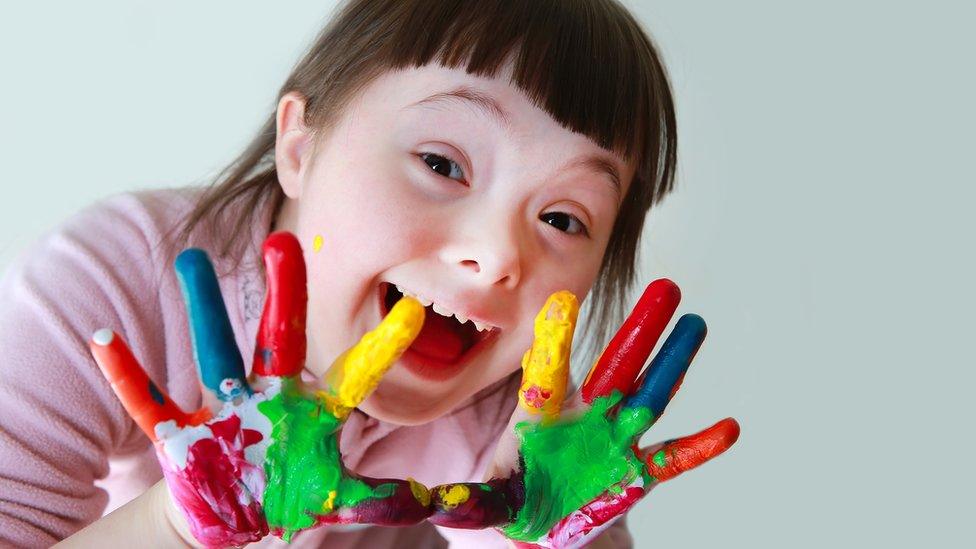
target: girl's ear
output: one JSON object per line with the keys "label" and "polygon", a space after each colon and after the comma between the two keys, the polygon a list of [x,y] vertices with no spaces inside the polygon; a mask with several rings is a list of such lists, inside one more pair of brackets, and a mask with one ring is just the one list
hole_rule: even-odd
{"label": "girl's ear", "polygon": [[297,92],[292,91],[284,95],[278,103],[276,121],[277,125],[275,149],[275,161],[278,180],[287,198],[296,199],[300,197],[302,189],[301,175],[307,163],[311,163],[311,158],[306,158],[306,152],[310,150],[312,134],[305,124],[304,120],[305,98]]}

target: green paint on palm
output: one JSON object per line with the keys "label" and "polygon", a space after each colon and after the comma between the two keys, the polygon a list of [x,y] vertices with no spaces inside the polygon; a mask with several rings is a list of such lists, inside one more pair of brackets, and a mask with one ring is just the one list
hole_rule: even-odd
{"label": "green paint on palm", "polygon": [[525,502],[512,523],[503,530],[510,539],[532,542],[543,536],[559,521],[608,490],[619,492],[640,475],[646,475],[645,468],[631,448],[634,438],[641,432],[640,427],[651,424],[652,412],[646,407],[623,409],[613,422],[606,417],[607,412],[623,398],[616,390],[612,395],[594,400],[590,409],[579,417],[546,425],[529,422],[518,423],[516,431],[521,440],[521,452],[524,464]]}
{"label": "green paint on palm", "polygon": [[272,425],[272,442],[269,446],[265,462],[266,484],[263,502],[265,516],[271,530],[282,529],[282,539],[289,541],[296,532],[314,525],[318,516],[327,514],[341,507],[349,507],[368,499],[388,496],[390,491],[385,484],[374,488],[359,480],[344,474],[338,447],[337,435],[341,422],[328,412],[315,397],[302,392],[295,380],[283,379],[281,392],[272,399],[258,404],[259,411],[269,418]]}

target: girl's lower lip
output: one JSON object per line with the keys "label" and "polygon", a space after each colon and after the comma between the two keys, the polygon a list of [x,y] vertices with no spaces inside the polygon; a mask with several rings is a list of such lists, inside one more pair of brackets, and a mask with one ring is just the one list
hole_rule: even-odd
{"label": "girl's lower lip", "polygon": [[[458,375],[470,361],[493,344],[498,335],[497,329],[495,331],[466,350],[456,362],[446,363],[415,352],[408,347],[401,357],[398,362],[402,364],[415,375],[429,381],[445,381]],[[380,317],[384,317],[386,313],[384,304],[386,284],[380,284],[378,304]]]}

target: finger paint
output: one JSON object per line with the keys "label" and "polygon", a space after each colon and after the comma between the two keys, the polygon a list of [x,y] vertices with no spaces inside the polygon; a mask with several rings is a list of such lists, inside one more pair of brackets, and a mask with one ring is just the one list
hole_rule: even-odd
{"label": "finger paint", "polygon": [[521,422],[515,428],[521,442],[525,496],[524,504],[518,511],[514,521],[502,530],[509,538],[521,541],[532,542],[547,534],[558,522],[608,490],[618,493],[643,475],[644,466],[632,449],[633,438],[631,430],[621,428],[607,417],[607,412],[622,400],[622,395],[615,390],[611,395],[594,400],[590,409],[578,417],[549,423]]}
{"label": "finger paint", "polygon": [[681,295],[678,286],[669,279],[663,278],[654,281],[648,285],[629,315],[589,372],[581,388],[581,392],[584,402],[590,403],[595,398],[608,395],[613,390],[617,390],[624,394],[630,394],[636,378],[678,306]]}
{"label": "finger paint", "polygon": [[662,482],[675,477],[706,462],[722,453],[735,443],[738,438],[740,431],[738,423],[732,418],[727,418],[698,433],[666,442],[663,447],[648,458],[647,465],[651,480],[655,482]]}
{"label": "finger paint", "polygon": [[469,488],[463,484],[456,484],[439,488],[437,495],[440,502],[445,509],[450,510],[467,501],[470,497],[471,493]]}
{"label": "finger paint", "polygon": [[[693,314],[685,314],[679,319],[674,328],[651,363],[640,385],[633,394],[624,401],[623,408],[644,407],[649,408],[655,421],[661,416],[706,337],[707,329],[705,322],[700,316]],[[651,426],[652,422],[646,425],[645,429]]]}
{"label": "finger paint", "polygon": [[226,310],[214,269],[207,255],[202,249],[190,248],[180,253],[175,262],[175,268],[182,292],[189,320],[191,340],[201,382],[220,400],[229,401],[243,394],[250,394],[251,390],[247,382],[243,363]]}
{"label": "finger paint", "polygon": [[183,513],[195,538],[210,547],[223,547],[257,541],[267,535],[268,529],[262,514],[261,499],[264,487],[263,472],[251,458],[251,452],[256,450],[260,453],[267,443],[265,433],[249,427],[254,421],[245,421],[237,414],[247,410],[228,408],[223,415],[206,424],[179,428],[171,421],[156,425],[156,432],[159,438],[156,448],[158,458],[169,488]]}
{"label": "finger paint", "polygon": [[255,374],[263,376],[286,376],[298,374],[304,364],[307,347],[305,318],[307,311],[307,276],[301,247],[293,234],[279,232],[268,236],[263,245],[263,253],[267,282],[267,295],[257,335],[252,370]]}
{"label": "finger paint", "polygon": [[620,493],[606,492],[595,500],[588,503],[558,522],[538,545],[563,549],[575,549],[585,546],[609,527],[646,494],[642,478],[637,478],[635,482],[623,489]]}
{"label": "finger paint", "polygon": [[185,517],[193,536],[208,547],[236,546],[259,540],[269,533],[259,506],[264,485],[263,469],[253,464],[262,462],[270,426],[253,404],[264,395],[250,395],[240,406],[226,401],[219,415],[213,419],[206,407],[192,414],[185,414],[165,393],[150,380],[122,339],[109,330],[101,330],[93,336],[90,346],[97,363],[127,410],[153,442],[160,465],[174,500]]}
{"label": "finger paint", "polygon": [[535,338],[532,346],[522,358],[523,377],[519,392],[519,401],[522,408],[533,414],[542,414],[544,419],[551,419],[557,416],[565,396],[569,373],[569,359],[575,325],[579,310],[578,299],[569,291],[560,291],[551,295],[535,318],[534,327]]}
{"label": "finger paint", "polygon": [[264,512],[271,530],[288,542],[296,532],[316,525],[319,516],[331,513],[342,507],[352,507],[367,499],[388,496],[391,491],[382,485],[374,488],[344,473],[337,438],[341,420],[327,411],[316,397],[304,393],[296,380],[285,377],[280,393],[274,398],[260,404],[259,409],[272,423],[271,442],[264,462],[267,485],[264,495]]}
{"label": "finger paint", "polygon": [[[154,429],[159,422],[170,421],[180,427],[193,423],[195,418],[185,412],[176,404],[150,379],[133,355],[124,340],[109,329],[101,329],[93,335],[89,345],[90,350],[103,375],[108,381],[129,415],[154,443],[158,439]],[[198,414],[201,421],[205,421],[203,414]]]}
{"label": "finger paint", "polygon": [[323,237],[320,235],[316,235],[313,239],[313,251],[318,252],[322,249],[324,241]]}
{"label": "finger paint", "polygon": [[[515,509],[521,507],[523,499],[522,479],[520,475],[505,479],[494,478],[484,483],[469,483],[441,485],[431,489],[433,513],[429,519],[430,523],[453,528],[480,529],[507,525],[513,521]],[[463,489],[464,499],[455,497],[459,489]]]}
{"label": "finger paint", "polygon": [[337,513],[319,517],[318,524],[331,524],[335,523],[346,524],[356,523],[361,524],[374,524],[386,526],[404,526],[416,524],[430,516],[431,495],[426,486],[414,480],[388,479],[380,479],[354,475],[354,477],[374,489],[374,497],[363,500],[351,507],[340,508]]}
{"label": "finger paint", "polygon": [[426,507],[430,505],[431,498],[430,493],[426,486],[409,477],[407,479],[412,493],[417,502]]}
{"label": "finger paint", "polygon": [[415,298],[405,297],[399,300],[376,328],[364,335],[356,345],[341,355],[333,364],[325,376],[326,390],[318,392],[327,410],[339,419],[343,419],[373,391],[385,373],[402,354],[421,331],[424,320],[424,307]]}

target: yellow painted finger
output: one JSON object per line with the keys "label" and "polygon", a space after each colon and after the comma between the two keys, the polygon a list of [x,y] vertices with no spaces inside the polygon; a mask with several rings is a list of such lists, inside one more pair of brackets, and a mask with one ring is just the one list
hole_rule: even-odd
{"label": "yellow painted finger", "polygon": [[415,299],[405,296],[399,300],[376,328],[363,336],[358,343],[339,357],[325,375],[325,389],[317,393],[319,397],[334,416],[342,420],[373,391],[385,373],[409,346],[420,332],[424,321],[424,307]]}
{"label": "yellow painted finger", "polygon": [[553,419],[558,416],[565,395],[569,377],[570,355],[574,330],[580,306],[575,295],[567,291],[560,291],[551,295],[536,317],[534,328],[535,338],[532,346],[522,358],[523,377],[519,392],[519,401],[522,408],[532,414],[541,414],[544,420]]}

